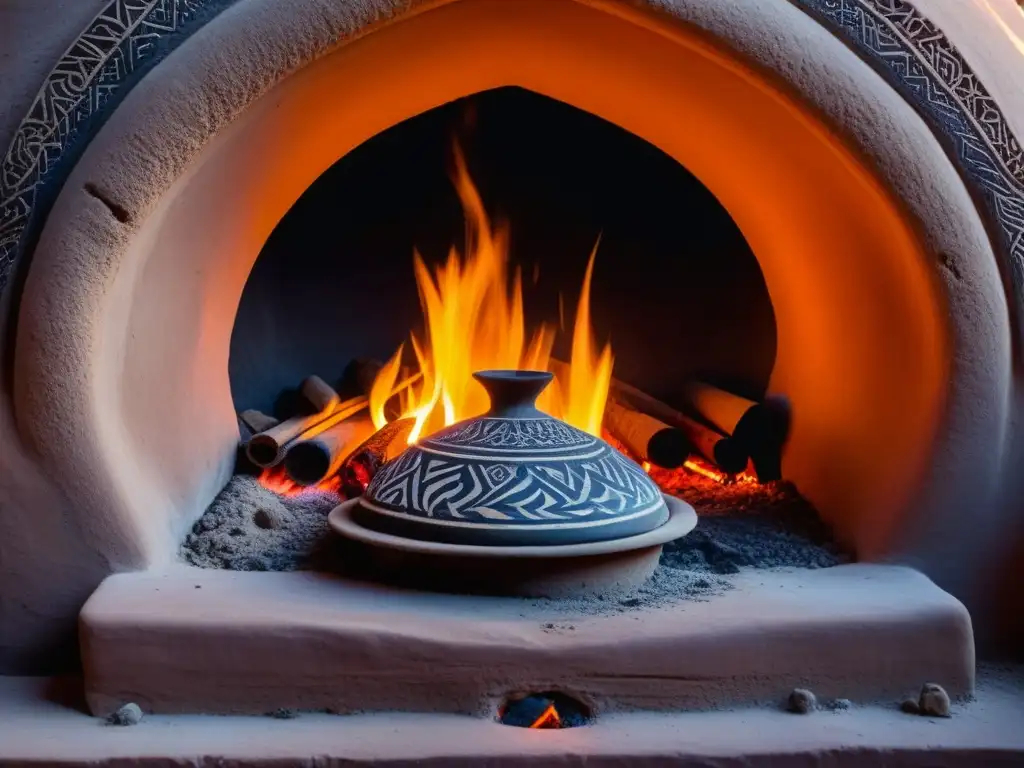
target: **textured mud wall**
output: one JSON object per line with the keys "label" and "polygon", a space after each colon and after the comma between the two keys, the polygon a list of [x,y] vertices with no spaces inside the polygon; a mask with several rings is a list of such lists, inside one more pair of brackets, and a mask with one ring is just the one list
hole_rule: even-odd
{"label": "textured mud wall", "polygon": [[[75,630],[77,609],[109,570],[98,553],[82,543],[73,518],[65,514],[70,506],[41,472],[16,431],[12,409],[10,364],[11,358],[12,292],[0,294],[0,527],[0,674],[52,671],[77,662]],[[18,125],[25,116],[50,70],[107,0],[5,0],[0,5],[0,148],[5,152]]]}

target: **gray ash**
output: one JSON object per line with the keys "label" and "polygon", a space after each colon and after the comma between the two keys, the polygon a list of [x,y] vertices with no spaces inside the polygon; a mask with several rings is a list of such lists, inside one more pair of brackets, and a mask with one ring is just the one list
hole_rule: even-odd
{"label": "gray ash", "polygon": [[694,506],[700,516],[696,529],[684,538],[664,546],[661,565],[680,570],[729,574],[738,572],[742,567],[763,568],[824,568],[851,561],[850,557],[834,540],[828,527],[823,524],[812,506],[789,483],[720,485],[715,482],[714,487],[691,487],[677,494]]}
{"label": "gray ash", "polygon": [[332,493],[314,490],[292,497],[281,496],[261,486],[254,477],[237,475],[232,478],[185,538],[180,551],[181,558],[193,565],[204,568],[252,571],[275,571],[300,570],[312,567],[312,559],[320,544],[330,535],[326,516],[343,499]]}
{"label": "gray ash", "polygon": [[[728,586],[727,576],[745,568],[824,568],[850,560],[838,546],[809,503],[788,483],[761,485],[747,483],[724,485],[693,476],[691,485],[680,487],[676,494],[693,504],[701,518],[696,529],[686,537],[665,545],[657,573],[632,596],[624,596],[642,606],[669,595],[705,600]],[[235,475],[184,539],[180,554],[184,561],[202,568],[260,571],[317,570],[338,570],[339,554],[326,519],[330,511],[343,500],[336,494],[313,490],[287,498],[263,487],[251,476]]]}

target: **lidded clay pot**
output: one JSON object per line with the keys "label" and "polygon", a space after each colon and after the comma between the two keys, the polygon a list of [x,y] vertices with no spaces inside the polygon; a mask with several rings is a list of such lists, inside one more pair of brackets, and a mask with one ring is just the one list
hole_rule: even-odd
{"label": "lidded clay pot", "polygon": [[492,408],[482,416],[465,420],[424,438],[380,469],[353,512],[363,526],[384,533],[423,541],[486,546],[525,546],[581,544],[628,537],[652,531],[665,523],[670,514],[659,489],[641,467],[604,441],[536,409],[535,400],[553,378],[552,373],[535,371],[485,371],[473,375],[489,393]]}

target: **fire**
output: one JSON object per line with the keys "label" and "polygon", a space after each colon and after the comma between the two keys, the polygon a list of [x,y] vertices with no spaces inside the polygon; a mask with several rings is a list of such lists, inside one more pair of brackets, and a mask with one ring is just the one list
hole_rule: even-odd
{"label": "fire", "polygon": [[529,727],[532,729],[544,729],[559,728],[561,724],[561,719],[553,702],[544,711]]}
{"label": "fire", "polygon": [[[417,386],[404,389],[401,405],[401,416],[416,419],[408,443],[463,419],[479,415],[489,408],[486,392],[471,376],[475,371],[489,369],[551,370],[550,352],[555,338],[555,327],[542,324],[527,341],[520,270],[516,270],[509,286],[508,228],[492,225],[459,148],[455,147],[455,185],[466,216],[466,257],[452,247],[446,262],[431,272],[417,251],[414,255],[414,268],[427,330],[423,340],[411,335],[410,345],[422,378]],[[537,402],[540,409],[594,435],[599,435],[613,368],[611,345],[599,349],[591,327],[589,297],[597,244],[587,265],[577,308],[570,365],[563,381],[556,378]],[[370,392],[370,412],[376,429],[386,425],[385,402],[402,368],[403,344],[381,370]]]}

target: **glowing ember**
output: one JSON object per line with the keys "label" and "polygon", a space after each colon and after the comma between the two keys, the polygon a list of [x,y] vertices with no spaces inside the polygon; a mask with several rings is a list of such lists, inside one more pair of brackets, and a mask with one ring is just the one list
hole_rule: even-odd
{"label": "glowing ember", "polygon": [[683,467],[690,471],[703,476],[720,483],[726,482],[730,476],[707,462],[695,456],[692,456],[684,462]]}
{"label": "glowing ember", "polygon": [[328,478],[313,486],[303,486],[296,483],[288,476],[282,467],[271,467],[266,469],[258,476],[257,481],[261,486],[282,496],[291,497],[314,491],[322,491],[338,493],[340,489],[340,480],[336,475]]}
{"label": "glowing ember", "polygon": [[561,725],[561,720],[553,702],[545,710],[529,727],[533,729],[548,729],[559,728]]}
{"label": "glowing ember", "polygon": [[[527,343],[520,274],[518,269],[509,288],[508,227],[492,226],[460,150],[455,148],[455,182],[467,218],[466,259],[453,248],[446,263],[431,273],[417,252],[414,256],[414,268],[426,324],[426,339],[411,338],[410,346],[423,377],[418,387],[407,388],[402,399],[402,416],[416,419],[408,439],[409,443],[457,421],[479,415],[488,409],[487,393],[471,376],[475,371],[490,369],[550,370],[550,354],[555,334],[553,326],[541,325]],[[554,380],[538,401],[540,409],[594,435],[599,435],[612,372],[613,358],[609,344],[599,351],[590,323],[589,298],[596,244],[583,280],[574,329],[571,362],[565,381]],[[370,414],[378,430],[386,424],[385,403],[401,369],[403,346],[399,349],[378,374],[370,394]]]}

